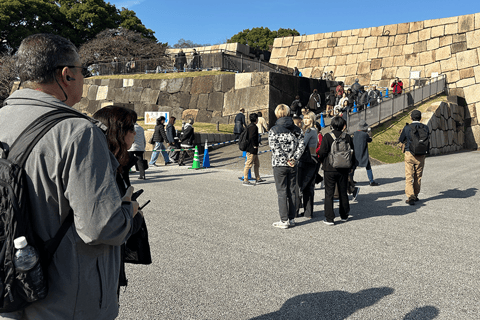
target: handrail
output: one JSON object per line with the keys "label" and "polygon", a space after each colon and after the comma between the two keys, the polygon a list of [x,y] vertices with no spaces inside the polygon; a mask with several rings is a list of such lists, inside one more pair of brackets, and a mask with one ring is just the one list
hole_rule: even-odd
{"label": "handrail", "polygon": [[446,76],[442,74],[436,77],[429,79],[423,79],[427,82],[422,86],[410,86],[401,91],[403,93],[396,97],[383,98],[384,100],[374,107],[366,107],[364,110],[354,113],[347,112],[347,131],[350,133],[356,132],[359,121],[363,120],[370,126],[374,125],[394,116],[396,114],[404,111],[409,107],[416,105],[444,91],[446,87]]}

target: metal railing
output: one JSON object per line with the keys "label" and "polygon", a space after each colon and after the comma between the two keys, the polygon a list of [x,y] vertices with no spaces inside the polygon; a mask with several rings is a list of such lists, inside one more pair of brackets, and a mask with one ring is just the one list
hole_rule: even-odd
{"label": "metal railing", "polygon": [[347,130],[350,134],[356,131],[360,121],[363,120],[370,126],[392,117],[397,114],[402,112],[408,108],[418,104],[444,91],[446,87],[446,75],[438,75],[440,76],[430,79],[424,79],[423,86],[412,86],[403,90],[401,94],[395,97],[391,96],[387,98],[385,96],[382,102],[373,107],[368,107],[361,111],[354,113],[347,113]]}
{"label": "metal railing", "polygon": [[127,74],[150,73],[159,73],[182,72],[208,70],[217,70],[237,72],[274,72],[286,74],[293,74],[293,69],[268,63],[264,61],[252,59],[251,57],[240,56],[223,52],[218,52],[214,53],[200,54],[196,56],[186,56],[180,61],[184,61],[183,65],[179,61],[178,57],[172,55],[154,59],[142,60],[133,60],[127,61],[93,64],[88,67],[92,75],[106,75]]}

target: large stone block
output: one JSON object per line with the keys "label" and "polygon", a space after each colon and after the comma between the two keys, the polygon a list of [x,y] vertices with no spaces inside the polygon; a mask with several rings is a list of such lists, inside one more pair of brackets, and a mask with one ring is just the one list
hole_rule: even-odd
{"label": "large stone block", "polygon": [[467,50],[468,49],[480,48],[480,29],[477,30],[469,32],[466,33]]}
{"label": "large stone block", "polygon": [[410,66],[418,66],[419,64],[419,55],[415,53],[411,54],[406,54],[405,57],[405,65]]}
{"label": "large stone block", "polygon": [[436,50],[435,53],[435,59],[438,61],[447,59],[451,57],[451,47],[449,46],[445,46],[447,47],[442,47]]}
{"label": "large stone block", "polygon": [[[224,95],[224,93],[220,92],[216,92],[209,94],[208,98],[207,109],[207,110],[214,111],[219,111],[219,112],[223,111]],[[201,109],[200,107],[197,109]]]}
{"label": "large stone block", "polygon": [[126,97],[126,103],[130,103],[141,102],[141,97],[143,90],[143,88],[141,87],[129,87],[128,89],[127,87],[124,93]]}
{"label": "large stone block", "polygon": [[267,72],[259,72],[255,73],[252,73],[252,86],[261,86],[268,85],[269,83],[269,73]]}
{"label": "large stone block", "polygon": [[408,79],[410,74],[411,67],[399,67],[397,70],[396,76],[400,78],[401,79]]}
{"label": "large stone block", "polygon": [[475,84],[475,79],[473,78],[466,78],[468,79],[464,79],[457,82],[457,87],[461,88],[469,86]]}
{"label": "large stone block", "polygon": [[392,48],[391,46],[390,54],[393,56],[399,56],[404,55],[403,50],[404,46],[393,46]]}
{"label": "large stone block", "polygon": [[382,74],[382,80],[390,80],[395,78],[396,76],[396,74],[397,68],[391,67],[393,68],[384,68]]}
{"label": "large stone block", "polygon": [[440,37],[440,47],[447,46],[453,43],[453,37],[451,36],[443,36],[445,37]]}
{"label": "large stone block", "polygon": [[225,74],[227,75],[222,75],[222,92],[224,92],[224,93],[234,88],[235,84],[235,74]]}
{"label": "large stone block", "polygon": [[[337,56],[336,62],[337,66],[341,66],[346,64],[347,57],[346,55],[344,56]],[[480,72],[479,75],[480,77]]]}
{"label": "large stone block", "polygon": [[377,44],[377,37],[375,37],[371,36],[371,37],[366,38],[364,44],[364,49],[367,49],[376,48]]}
{"label": "large stone block", "polygon": [[455,70],[454,71],[446,72],[444,72],[446,76],[447,82],[448,83],[453,83],[458,81],[459,79],[460,81],[460,76],[459,71]]}
{"label": "large stone block", "polygon": [[474,72],[474,68],[472,66],[471,68],[463,69],[459,71],[460,76],[460,80],[461,79],[471,78],[475,76]]}
{"label": "large stone block", "polygon": [[361,74],[357,75],[357,76],[359,80],[359,83],[364,84],[369,84],[371,81],[371,74]]}
{"label": "large stone block", "polygon": [[382,59],[382,68],[388,68],[393,66],[393,57],[387,57]]}
{"label": "large stone block", "polygon": [[346,68],[346,66],[344,65],[338,65],[335,70],[335,76],[337,77],[341,77],[345,76]]}
{"label": "large stone block", "polygon": [[417,31],[418,31],[424,28],[424,21],[416,21],[418,22],[413,22],[409,23],[410,27],[410,28],[409,32],[411,33]]}
{"label": "large stone block", "polygon": [[403,54],[407,55],[408,54],[412,54],[413,52],[414,45],[412,44],[408,45],[404,45],[403,48]]}
{"label": "large stone block", "polygon": [[449,24],[457,22],[458,18],[456,15],[455,17],[453,17],[437,19],[428,20],[424,21],[424,26],[427,27],[431,27]]}
{"label": "large stone block", "polygon": [[334,47],[333,50],[333,55],[335,56],[342,55],[343,53],[343,47],[337,46],[339,47]]}
{"label": "large stone block", "polygon": [[431,36],[432,38],[444,36],[445,34],[445,26],[443,25],[438,26],[432,27],[431,34]]}
{"label": "large stone block", "polygon": [[87,99],[91,101],[96,100],[98,88],[100,86],[96,85],[92,85],[88,88]]}
{"label": "large stone block", "polygon": [[468,15],[465,15],[458,17],[458,32],[461,33],[467,32],[471,31],[475,29],[475,24],[474,17],[476,17],[472,14]]}
{"label": "large stone block", "polygon": [[283,38],[275,38],[274,41],[273,45],[274,49],[276,47],[280,47],[282,46]]}
{"label": "large stone block", "polygon": [[352,55],[348,55],[346,61],[347,66],[348,64],[352,64],[357,63],[357,54],[350,54]]}
{"label": "large stone block", "polygon": [[351,36],[347,38],[347,45],[356,45],[358,40],[358,36]]}
{"label": "large stone block", "polygon": [[184,109],[198,109],[197,107],[199,96],[199,94],[193,94],[191,95],[190,96],[190,100],[188,106],[189,107]]}
{"label": "large stone block", "polygon": [[414,44],[413,52],[416,53],[425,52],[427,49],[427,43],[426,41],[422,41]]}
{"label": "large stone block", "polygon": [[379,69],[377,70],[372,71],[371,80],[373,81],[377,81],[381,80],[382,74],[383,69]]}
{"label": "large stone block", "polygon": [[412,32],[414,33],[409,33],[407,36],[407,44],[413,44],[419,41],[419,32]]}
{"label": "large stone block", "polygon": [[466,101],[468,104],[472,104],[480,101],[480,93],[479,95],[480,89],[480,84],[476,84],[463,88],[465,96]]}
{"label": "large stone block", "polygon": [[[84,82],[83,86],[82,97],[82,98],[86,98],[87,97],[90,86],[91,85]],[[15,83],[14,86],[15,86],[10,93],[11,94],[17,90],[18,90],[19,85],[19,81],[18,83]],[[13,90],[14,89],[16,90]]]}
{"label": "large stone block", "polygon": [[370,60],[378,58],[378,54],[379,50],[376,48],[372,49],[371,48],[368,52],[368,60]]}
{"label": "large stone block", "polygon": [[[377,43],[376,47],[378,48],[385,47],[389,45],[389,37],[385,36],[381,36],[377,38]],[[367,49],[366,47],[365,45],[365,49]]]}
{"label": "large stone block", "polygon": [[453,56],[452,58],[440,61],[441,65],[442,72],[446,72],[450,71],[457,70],[457,61],[456,56]]}
{"label": "large stone block", "polygon": [[419,31],[418,35],[418,39],[419,41],[423,41],[431,39],[431,28],[427,28]]}
{"label": "large stone block", "polygon": [[474,73],[476,81],[476,83],[480,83],[480,66],[476,66],[475,68],[474,66]]}
{"label": "large stone block", "polygon": [[[193,78],[189,77],[190,78],[184,78],[183,84],[180,90],[180,91],[188,93],[191,91],[191,87],[193,82]],[[215,76],[215,80],[217,80],[217,76]],[[220,82],[221,84],[221,81]]]}
{"label": "large stone block", "polygon": [[371,36],[377,37],[382,36],[382,35],[384,31],[384,26],[379,26],[381,27],[372,27],[371,30]]}
{"label": "large stone block", "polygon": [[174,79],[169,79],[167,83],[167,86],[166,91],[171,94],[179,92],[181,89],[183,84],[184,78],[178,78]]}
{"label": "large stone block", "polygon": [[337,45],[339,46],[343,46],[347,45],[348,39],[348,37],[342,37],[338,39]]}
{"label": "large stone block", "polygon": [[458,23],[453,23],[455,24],[449,24],[445,26],[445,35],[450,35],[457,34],[458,32]]}
{"label": "large stone block", "polygon": [[371,35],[371,28],[361,28],[363,29],[359,29],[359,38],[362,37],[370,37]]}
{"label": "large stone block", "polygon": [[323,57],[323,53],[324,49],[322,48],[317,48],[319,49],[315,49],[313,58],[319,58]]}
{"label": "large stone block", "polygon": [[480,125],[476,125],[466,129],[465,136],[465,148],[471,150],[477,150],[480,143]]}
{"label": "large stone block", "polygon": [[196,122],[196,118],[199,111],[198,109],[186,109],[188,110],[184,110],[182,113],[181,119],[185,121],[190,119],[194,119]]}
{"label": "large stone block", "polygon": [[332,39],[328,39],[327,42],[327,47],[336,47],[338,42],[338,39],[336,38],[330,38]]}
{"label": "large stone block", "polygon": [[352,53],[356,54],[359,53],[363,52],[363,44],[356,44],[358,45],[354,45],[353,48]]}
{"label": "large stone block", "polygon": [[123,79],[123,87],[132,87],[134,83],[134,79]]}
{"label": "large stone block", "polygon": [[314,54],[315,49],[314,51],[314,49],[310,49],[306,51],[306,56],[305,54],[306,59],[312,59]]}
{"label": "large stone block", "polygon": [[440,38],[437,37],[427,41],[427,49],[428,51],[438,49],[439,47]]}
{"label": "large stone block", "polygon": [[200,76],[202,77],[197,77],[193,78],[190,93],[193,94],[201,94],[210,93],[214,91],[213,88],[213,84],[215,77],[216,76]]}
{"label": "large stone block", "polygon": [[305,58],[306,51],[297,51],[297,54],[295,58],[298,60],[301,60]]}
{"label": "large stone block", "polygon": [[400,35],[396,35],[395,38],[394,45],[403,45],[407,44],[407,34],[398,34]]}
{"label": "large stone block", "polygon": [[394,58],[393,65],[393,66],[397,67],[401,67],[405,65],[405,56],[403,55],[401,56],[396,56],[392,58]]}
{"label": "large stone block", "polygon": [[467,49],[467,45],[466,41],[464,42],[453,43],[451,46],[451,50],[452,54],[457,54],[455,53],[466,51]]}
{"label": "large stone block", "polygon": [[378,58],[390,57],[390,53],[391,49],[390,47],[385,47],[383,48],[379,48]]}
{"label": "large stone block", "polygon": [[358,68],[357,73],[359,74],[363,74],[370,73],[371,69],[370,68],[370,62],[368,61],[364,61],[366,62],[360,62]]}
{"label": "large stone block", "polygon": [[348,64],[350,65],[346,65],[345,75],[347,76],[352,75],[356,75],[357,73],[358,64]]}
{"label": "large stone block", "polygon": [[376,70],[381,68],[382,64],[382,59],[373,59],[371,62],[371,70]]}
{"label": "large stone block", "polygon": [[408,24],[410,23],[401,23],[397,25],[397,34],[405,34],[409,32],[410,25]]}
{"label": "large stone block", "polygon": [[475,66],[479,65],[478,64],[478,54],[476,50],[467,50],[469,51],[459,52],[456,54],[458,69],[463,69]]}
{"label": "large stone block", "polygon": [[298,45],[294,45],[290,47],[289,47],[287,52],[287,56],[296,56],[297,54],[298,49]]}
{"label": "large stone block", "polygon": [[434,62],[435,60],[435,51],[428,51],[426,52],[420,52],[419,55],[419,61],[420,65],[426,65]]}
{"label": "large stone block", "polygon": [[152,104],[156,104],[158,100],[158,98],[160,91],[158,90],[154,90],[150,88],[145,88],[142,93],[141,96],[141,100],[139,100],[143,103]]}
{"label": "large stone block", "polygon": [[209,94],[199,94],[197,104],[197,109],[202,110],[207,110],[208,106],[209,98]]}

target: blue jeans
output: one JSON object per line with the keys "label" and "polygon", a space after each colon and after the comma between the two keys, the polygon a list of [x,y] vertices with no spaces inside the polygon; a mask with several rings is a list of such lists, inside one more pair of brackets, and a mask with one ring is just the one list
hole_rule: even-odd
{"label": "blue jeans", "polygon": [[[151,157],[149,164],[151,165],[155,164],[155,163],[158,158],[160,152],[158,151],[153,151]],[[156,142],[155,145],[154,149],[156,150],[165,149],[165,148],[162,142]],[[170,160],[167,152],[165,151],[161,151],[163,157],[165,162],[166,163],[170,162]]]}

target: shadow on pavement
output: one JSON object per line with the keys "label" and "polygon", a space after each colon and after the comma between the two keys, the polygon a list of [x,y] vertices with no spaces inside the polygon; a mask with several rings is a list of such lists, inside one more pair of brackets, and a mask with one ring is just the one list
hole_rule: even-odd
{"label": "shadow on pavement", "polygon": [[417,308],[408,313],[403,319],[404,320],[428,320],[436,318],[439,314],[439,310],[435,307],[431,306],[424,306],[426,307]]}
{"label": "shadow on pavement", "polygon": [[363,290],[356,293],[351,293],[343,291],[331,291],[300,295],[287,300],[278,311],[253,318],[250,320],[287,319],[291,320],[296,319],[300,320],[313,319],[321,319],[338,320],[345,319],[354,313],[358,310],[374,305],[384,297],[393,293],[394,289],[387,287],[380,287]]}

